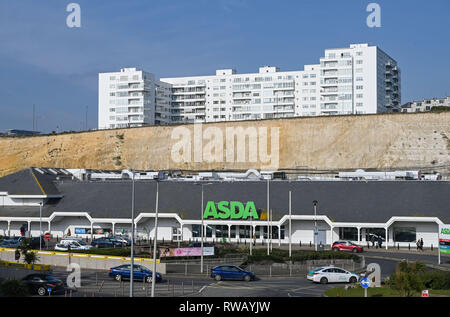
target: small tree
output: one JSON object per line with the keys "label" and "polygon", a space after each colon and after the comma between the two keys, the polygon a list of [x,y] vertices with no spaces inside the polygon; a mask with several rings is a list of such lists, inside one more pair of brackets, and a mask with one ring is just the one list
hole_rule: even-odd
{"label": "small tree", "polygon": [[1,296],[8,297],[24,297],[28,295],[28,290],[25,284],[15,279],[7,279],[0,284],[0,288]]}
{"label": "small tree", "polygon": [[18,249],[22,254],[24,258],[24,262],[28,264],[35,264],[38,260],[38,258],[35,252],[33,252],[30,243],[30,239],[26,238],[24,238],[22,242],[22,244]]}
{"label": "small tree", "polygon": [[425,265],[421,262],[417,261],[412,263],[408,263],[407,261],[402,261],[398,263],[395,273],[391,274],[389,281],[390,287],[399,291],[403,296],[408,297],[414,296],[415,292],[420,292],[424,287],[423,283],[419,275],[421,273],[425,271]]}
{"label": "small tree", "polygon": [[35,264],[38,260],[38,258],[35,252],[31,251],[28,251],[24,253],[24,262],[28,264]]}

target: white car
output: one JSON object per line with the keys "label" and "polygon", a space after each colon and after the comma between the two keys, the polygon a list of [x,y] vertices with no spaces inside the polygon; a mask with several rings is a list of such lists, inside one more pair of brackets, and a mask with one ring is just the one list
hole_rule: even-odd
{"label": "white car", "polygon": [[341,268],[330,266],[325,267],[321,267],[314,270],[308,272],[307,279],[313,282],[324,284],[341,282],[346,283],[354,283],[358,282],[359,278],[357,274],[347,271]]}
{"label": "white car", "polygon": [[62,251],[68,251],[68,246],[70,245],[71,250],[85,250],[94,248],[92,246],[85,243],[84,241],[80,240],[63,240],[62,243],[60,243],[55,246],[55,250]]}

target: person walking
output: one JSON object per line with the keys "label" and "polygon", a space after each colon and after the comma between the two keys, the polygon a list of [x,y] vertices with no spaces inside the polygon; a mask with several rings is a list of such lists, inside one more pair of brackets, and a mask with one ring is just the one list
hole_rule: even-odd
{"label": "person walking", "polygon": [[372,245],[372,247],[375,247],[375,237],[376,236],[372,235],[371,239]]}
{"label": "person walking", "polygon": [[422,252],[423,250],[423,244],[424,246],[423,238],[421,238],[420,241],[420,248]]}
{"label": "person walking", "polygon": [[381,237],[378,237],[378,246],[381,250],[382,245],[382,241]]}
{"label": "person walking", "polygon": [[417,248],[416,248],[418,252],[420,249],[420,245],[421,243],[419,238],[416,243]]}

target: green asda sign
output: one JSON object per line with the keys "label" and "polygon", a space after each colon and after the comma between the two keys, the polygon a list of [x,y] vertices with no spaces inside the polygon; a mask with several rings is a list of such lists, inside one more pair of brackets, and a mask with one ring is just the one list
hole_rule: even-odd
{"label": "green asda sign", "polygon": [[441,234],[443,234],[450,235],[450,229],[446,228],[442,228],[441,230]]}
{"label": "green asda sign", "polygon": [[215,219],[246,219],[250,217],[253,219],[259,219],[255,206],[254,202],[252,201],[247,202],[245,205],[241,202],[237,201],[222,201],[218,202],[216,208],[216,203],[212,201],[208,201],[206,207],[204,211],[203,218],[206,219],[211,217]]}

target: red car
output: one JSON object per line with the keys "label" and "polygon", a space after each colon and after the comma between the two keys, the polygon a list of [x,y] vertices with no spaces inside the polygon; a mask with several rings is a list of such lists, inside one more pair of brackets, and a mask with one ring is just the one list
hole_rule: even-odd
{"label": "red car", "polygon": [[357,253],[363,252],[363,248],[349,241],[337,241],[333,243],[332,248],[333,251],[347,251]]}

